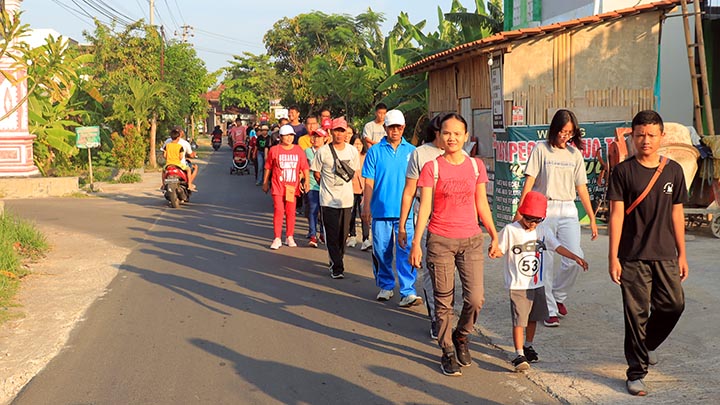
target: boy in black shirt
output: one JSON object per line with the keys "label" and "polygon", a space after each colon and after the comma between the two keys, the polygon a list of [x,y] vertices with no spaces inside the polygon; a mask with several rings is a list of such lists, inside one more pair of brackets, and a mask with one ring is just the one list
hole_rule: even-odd
{"label": "boy in black shirt", "polygon": [[648,110],[639,112],[632,120],[632,140],[637,152],[634,156],[616,166],[611,175],[608,193],[610,204],[609,239],[609,273],[612,281],[621,286],[623,300],[625,327],[624,351],[628,365],[626,386],[631,395],[645,396],[648,392],[643,379],[647,373],[648,365],[657,363],[655,351],[671,332],[684,309],[684,294],[681,284],[688,276],[688,266],[685,249],[683,204],[688,198],[682,167],[677,163],[659,155],[658,151],[664,133],[663,120],[657,112]]}

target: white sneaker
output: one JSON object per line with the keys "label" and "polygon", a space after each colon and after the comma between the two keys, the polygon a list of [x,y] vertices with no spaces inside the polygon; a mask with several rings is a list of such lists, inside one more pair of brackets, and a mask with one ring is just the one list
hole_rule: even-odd
{"label": "white sneaker", "polygon": [[410,307],[416,305],[418,305],[422,303],[422,298],[414,294],[409,294],[409,295],[402,297],[402,298],[399,304],[400,307]]}
{"label": "white sneaker", "polygon": [[381,289],[377,296],[377,300],[380,301],[387,301],[392,298],[394,294],[393,290],[389,290]]}
{"label": "white sneaker", "polygon": [[346,245],[347,247],[354,248],[357,244],[357,240],[355,236],[348,238]]}
{"label": "white sneaker", "polygon": [[361,248],[362,251],[367,251],[371,246],[372,248],[372,242],[368,239],[367,239],[362,243]]}
{"label": "white sneaker", "polygon": [[294,242],[294,237],[290,236],[289,235],[286,239],[286,243],[285,244],[289,247],[297,247],[297,245],[295,241]]}
{"label": "white sneaker", "polygon": [[276,250],[280,248],[282,246],[282,242],[280,238],[275,238],[270,246],[270,249]]}

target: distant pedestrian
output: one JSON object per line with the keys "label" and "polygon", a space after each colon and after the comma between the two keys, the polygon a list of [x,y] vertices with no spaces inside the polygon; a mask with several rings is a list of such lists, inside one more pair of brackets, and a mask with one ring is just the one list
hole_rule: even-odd
{"label": "distant pedestrian", "polygon": [[[373,247],[373,268],[376,284],[380,289],[376,299],[386,301],[394,296],[395,278],[393,271],[393,256],[395,256],[395,264],[400,290],[401,299],[399,305],[405,307],[422,304],[422,298],[416,295],[415,284],[417,272],[409,263],[409,248],[400,246],[397,242],[399,226],[400,207],[408,159],[415,147],[404,139],[405,120],[402,112],[398,110],[390,110],[385,116],[386,137],[382,138],[378,144],[368,150],[361,174],[365,179],[363,217],[366,221],[371,221],[371,227]],[[405,231],[410,239],[413,235],[413,223],[407,222]]]}
{"label": "distant pedestrian", "polygon": [[295,133],[293,144],[298,144],[299,138],[304,135],[308,133],[306,126],[300,121],[300,114],[299,107],[295,106],[291,106],[288,110],[288,117],[289,121],[288,124],[292,126]]}
{"label": "distant pedestrian", "polygon": [[512,363],[516,371],[522,371],[530,368],[530,363],[537,362],[539,357],[533,346],[537,323],[546,319],[548,315],[544,285],[546,251],[551,250],[574,261],[586,271],[588,267],[587,262],[562,246],[552,233],[547,232],[546,228],[537,226],[546,218],[547,198],[538,192],[529,191],[518,210],[521,215],[521,219],[505,226],[499,233],[498,252],[494,255],[495,259],[505,255],[505,288],[509,290],[511,314],[513,329],[512,333],[516,356]]}
{"label": "distant pedestrian", "polygon": [[[270,148],[265,165],[265,171],[262,189],[266,193],[271,190],[274,206],[273,227],[274,239],[270,247],[272,249],[278,249],[283,245],[281,240],[283,216],[285,217],[286,227],[286,245],[290,247],[297,247],[294,237],[295,219],[296,214],[295,209],[297,200],[305,183],[301,183],[301,179],[307,179],[309,175],[309,169],[306,156],[300,147],[291,143],[295,135],[291,126],[285,125],[278,130],[281,137],[281,143]],[[271,175],[272,180],[270,184]]]}
{"label": "distant pedestrian", "polygon": [[[335,118],[332,124],[332,142],[318,149],[311,166],[315,178],[320,184],[320,198],[321,212],[330,262],[330,276],[334,279],[344,278],[344,266],[345,240],[350,224],[350,216],[353,203],[353,189],[352,180],[354,171],[360,170],[357,150],[345,142],[345,133],[347,129],[347,123],[344,118]],[[346,167],[353,172],[348,172]]]}
{"label": "distant pedestrian", "polygon": [[[581,233],[578,211],[574,200],[578,195],[589,219],[592,240],[596,239],[598,234],[594,211],[592,207],[587,186],[586,166],[582,153],[583,147],[580,128],[574,113],[568,110],[561,109],[556,112],[550,124],[547,140],[538,142],[531,152],[525,170],[525,181],[519,202],[520,206],[528,191],[536,191],[548,197],[547,219],[540,225],[548,229],[569,250],[583,257],[583,252],[580,245]],[[554,255],[549,253],[546,257],[546,272],[545,282],[549,316],[544,322],[544,326],[555,327],[560,325],[559,318],[568,315],[567,299],[580,271],[580,267],[573,261],[567,258],[561,257],[561,264],[558,270],[554,270]],[[516,213],[514,220],[520,220],[520,214]]]}
{"label": "distant pedestrian", "polygon": [[625,331],[624,352],[628,364],[626,386],[629,394],[643,396],[649,392],[644,380],[649,366],[658,362],[656,350],[667,338],[680,318],[685,306],[684,293],[681,283],[687,279],[689,272],[685,246],[685,223],[683,205],[688,199],[687,191],[682,167],[674,161],[660,155],[658,151],[664,134],[663,120],[657,112],[646,110],[636,114],[632,121],[631,139],[636,152],[634,156],[620,163],[612,170],[607,198],[610,202],[609,241],[609,272],[611,280],[621,286],[623,302]]}
{"label": "distant pedestrian", "polygon": [[[364,179],[361,174],[361,170],[356,170],[352,181],[353,185],[354,200],[350,222],[349,237],[347,242],[347,246],[353,248],[357,245],[356,219],[361,216],[362,205],[363,201]],[[359,152],[359,168],[362,168],[367,152],[367,146],[363,139],[359,134],[355,134],[349,142]],[[365,251],[372,246],[369,238],[370,226],[369,222],[361,219],[361,232],[362,230],[361,250]]]}
{"label": "distant pedestrian", "polygon": [[[306,193],[308,201],[308,212],[309,231],[307,237],[309,240],[309,246],[318,248],[318,227],[320,208],[320,185],[312,172],[309,177],[309,189]],[[310,147],[304,150],[309,164],[311,166],[317,152],[326,142],[327,134],[324,130],[318,128],[313,131],[311,138],[312,143]]]}
{"label": "distant pedestrian", "polygon": [[[406,170],[406,177],[401,206],[400,224],[406,224],[412,210],[415,220],[418,214],[420,195],[420,190],[417,186],[421,171],[425,164],[433,160],[444,153],[442,145],[442,139],[439,135],[440,127],[440,121],[444,116],[438,115],[431,120],[425,130],[424,143],[412,152]],[[432,278],[427,269],[427,253],[426,249],[427,237],[427,227],[422,231],[421,246],[423,257],[423,264],[419,269],[422,273],[422,285],[430,322],[430,336],[433,340],[438,338],[438,325],[435,312],[434,292]],[[407,236],[404,231],[404,227],[399,227],[399,245],[404,246],[408,245]]]}
{"label": "distant pedestrian", "polygon": [[[427,266],[433,281],[436,317],[438,322],[438,343],[442,351],[440,364],[442,373],[449,376],[457,376],[462,374],[460,366],[471,366],[472,359],[469,349],[469,339],[484,301],[482,232],[478,219],[482,222],[491,239],[488,251],[491,257],[497,254],[498,238],[494,225],[486,193],[487,173],[482,161],[467,156],[462,147],[468,139],[466,120],[458,114],[450,113],[443,117],[440,123],[442,140],[445,150],[444,154],[425,164],[417,184],[421,189],[420,204],[417,221],[417,233],[413,236],[410,260],[413,267],[418,268],[422,266],[422,250],[420,246],[423,231],[429,222],[427,241]],[[463,305],[456,327],[453,332],[455,281],[456,267],[462,284]]]}
{"label": "distant pedestrian", "polygon": [[364,127],[362,136],[365,138],[369,148],[381,141],[386,135],[384,124],[385,116],[387,112],[387,106],[383,103],[378,103],[375,108],[375,116],[374,120],[367,123]]}
{"label": "distant pedestrian", "polygon": [[298,144],[304,151],[312,145],[312,136],[315,130],[320,127],[318,121],[317,117],[311,115],[307,117],[305,121],[305,125],[307,132],[306,134],[300,137],[298,141]]}
{"label": "distant pedestrian", "polygon": [[267,153],[270,146],[269,126],[266,124],[262,124],[257,132],[256,146],[255,153],[256,154],[255,158],[257,162],[256,166],[258,171],[256,177],[256,186],[260,186],[262,184],[264,176],[264,170]]}

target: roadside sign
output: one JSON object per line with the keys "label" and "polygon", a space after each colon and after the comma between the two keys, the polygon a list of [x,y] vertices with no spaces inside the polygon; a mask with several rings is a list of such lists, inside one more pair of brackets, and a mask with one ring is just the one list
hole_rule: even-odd
{"label": "roadside sign", "polygon": [[86,126],[82,127],[78,127],[75,129],[76,135],[76,146],[81,149],[86,148],[84,149],[95,148],[100,147],[101,143],[100,134],[100,130],[99,126]]}
{"label": "roadside sign", "polygon": [[283,109],[275,109],[275,117],[276,119],[287,118],[288,116],[288,109],[287,109],[281,108]]}

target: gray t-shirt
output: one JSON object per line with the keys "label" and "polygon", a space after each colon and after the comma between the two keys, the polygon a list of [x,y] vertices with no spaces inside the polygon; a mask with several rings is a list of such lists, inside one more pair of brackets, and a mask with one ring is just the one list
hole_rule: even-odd
{"label": "gray t-shirt", "polygon": [[[426,143],[416,148],[412,153],[411,152],[406,172],[406,177],[417,180],[419,177],[423,167],[426,163],[434,159],[443,154],[443,149],[437,147],[432,143]],[[416,195],[419,199],[420,192],[420,188],[417,188]]]}
{"label": "gray t-shirt", "polygon": [[[351,208],[354,201],[354,197],[352,181],[346,182],[334,173],[335,165],[334,159],[329,143],[318,149],[312,162],[311,163],[310,170],[314,172],[320,172],[321,176],[320,185],[320,205],[325,207],[338,208]],[[335,149],[338,159],[346,162],[356,171],[361,169],[359,165],[359,154],[356,148],[346,143],[342,150]]]}
{"label": "gray t-shirt", "polygon": [[584,159],[581,152],[573,146],[568,145],[565,149],[551,147],[547,141],[542,141],[537,143],[531,153],[524,174],[534,177],[535,181],[532,190],[541,193],[551,200],[574,201],[576,196],[576,187],[587,183],[587,179]]}
{"label": "gray t-shirt", "polygon": [[375,143],[379,142],[386,134],[386,132],[383,124],[377,124],[374,120],[369,122],[364,126],[363,133],[363,137],[371,139]]}

